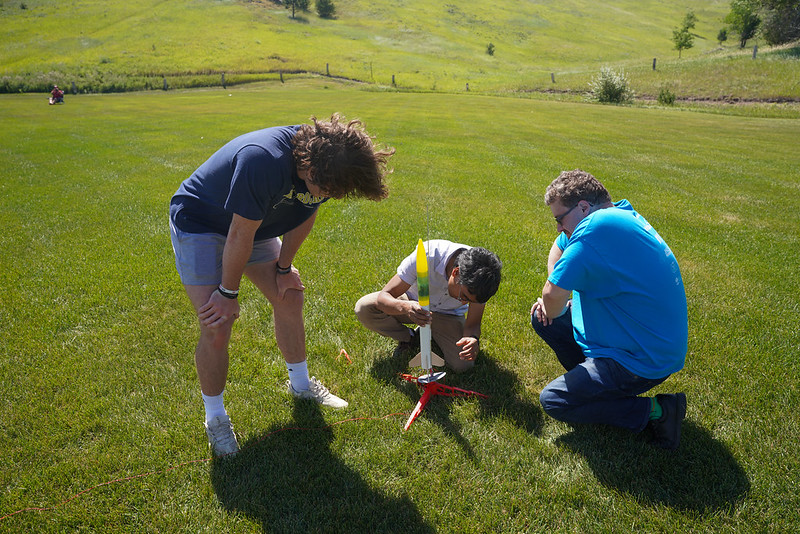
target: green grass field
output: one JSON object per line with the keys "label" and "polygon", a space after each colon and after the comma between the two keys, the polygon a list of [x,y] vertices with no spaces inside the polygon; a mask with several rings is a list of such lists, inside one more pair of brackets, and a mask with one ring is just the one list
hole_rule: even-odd
{"label": "green grass field", "polygon": [[[726,99],[794,102],[794,115],[800,98],[800,65],[796,45],[792,55],[775,54],[757,38],[741,53],[733,37],[721,48],[715,39],[731,6],[728,0],[661,2],[653,0],[616,0],[598,3],[585,0],[544,0],[537,2],[500,1],[460,3],[433,3],[422,0],[336,0],[337,19],[320,19],[313,10],[291,20],[289,11],[269,1],[191,0],[123,2],[119,0],[29,0],[0,3],[5,32],[0,37],[0,92],[49,92],[53,82],[82,93],[161,89],[166,79],[169,88],[221,85],[223,72],[227,86],[261,80],[277,80],[283,72],[286,79],[310,73],[351,79],[378,88],[408,91],[466,92],[493,93],[580,95],[603,65],[630,71],[632,87],[641,97],[653,99],[663,85],[670,87],[681,101]],[[670,37],[690,8],[698,15],[694,44],[679,60]],[[751,60],[751,46],[762,47],[757,60]],[[486,53],[490,42],[495,46],[494,56]],[[658,71],[652,72],[653,57],[658,59]]]}
{"label": "green grass field", "polygon": [[[696,46],[686,53],[691,57],[717,46],[714,38],[728,9],[727,1],[709,0],[700,3],[683,0],[669,5],[656,1],[616,0],[599,5],[585,0],[545,1],[534,3],[500,0],[459,5],[409,0],[402,2],[351,0],[338,0],[336,20],[320,19],[315,12],[299,14],[295,21],[290,18],[291,12],[272,2],[181,0],[166,2],[151,0],[133,2],[86,0],[28,0],[19,3],[3,2],[2,11],[10,32],[2,39],[5,71],[84,69],[97,68],[108,72],[164,74],[212,70],[233,72],[272,69],[304,69],[321,72],[327,62],[338,75],[388,83],[391,74],[410,79],[459,78],[503,77],[521,68],[528,72],[658,55],[672,56],[671,30],[679,24],[688,9],[694,9],[698,17]],[[496,54],[490,57],[485,51],[490,42],[496,45]]]}
{"label": "green grass field", "polygon": [[[64,106],[47,106],[43,95],[0,95],[0,268],[4,290],[0,321],[0,532],[719,532],[796,532],[798,528],[800,337],[797,330],[800,252],[799,121],[690,112],[676,109],[605,106],[476,95],[414,94],[367,91],[329,81],[303,81],[207,90],[69,96]],[[390,198],[380,203],[329,201],[296,260],[306,285],[306,323],[311,371],[351,404],[339,412],[293,401],[283,390],[286,372],[272,335],[270,311],[249,284],[243,285],[242,317],[235,328],[226,403],[245,450],[231,462],[209,461],[193,355],[196,321],[175,272],[165,217],[169,198],[182,180],[222,144],[237,134],[268,125],[297,123],[336,111],[365,120],[371,133],[396,148]],[[689,302],[690,334],[687,366],[655,392],[685,391],[690,402],[681,449],[673,453],[652,449],[639,436],[603,427],[572,427],[547,418],[538,405],[539,390],[561,372],[557,361],[530,329],[528,311],[545,280],[545,259],[556,229],[542,199],[544,188],[561,170],[582,167],[603,180],[615,199],[628,198],[664,236],[681,264]],[[351,311],[358,297],[383,285],[420,237],[447,238],[493,249],[504,262],[504,283],[487,308],[480,361],[470,374],[446,377],[444,383],[487,393],[489,400],[437,398],[407,433],[401,429],[420,392],[397,378],[406,362],[392,357],[393,343],[361,328]],[[354,363],[336,357],[345,347]]]}

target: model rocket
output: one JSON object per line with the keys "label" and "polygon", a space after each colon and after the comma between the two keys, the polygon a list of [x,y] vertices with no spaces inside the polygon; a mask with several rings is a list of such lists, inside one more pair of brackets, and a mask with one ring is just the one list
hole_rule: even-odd
{"label": "model rocket", "polygon": [[[423,242],[420,238],[417,247],[416,258],[416,262],[418,293],[419,304],[425,311],[430,309],[427,257]],[[420,345],[421,367],[428,372],[432,369],[431,358],[431,329],[430,325],[420,326]]]}
{"label": "model rocket", "polygon": [[[410,362],[410,366],[417,366],[422,367],[428,377],[433,380],[438,380],[444,373],[434,378],[435,375],[431,373],[433,362],[438,366],[444,366],[444,360],[437,355],[431,352],[431,324],[419,327],[420,343],[420,353],[415,356]],[[420,238],[417,245],[416,260],[418,295],[418,300],[421,307],[426,310],[430,309],[428,274],[428,262],[423,242]]]}
{"label": "model rocket", "polygon": [[[487,396],[473,391],[442,385],[437,381],[445,376],[445,372],[432,372],[432,365],[434,364],[439,367],[444,366],[444,360],[436,354],[431,352],[431,325],[419,326],[420,344],[420,353],[415,356],[408,365],[415,367],[422,367],[425,374],[418,377],[408,374],[402,374],[401,378],[408,381],[415,382],[423,389],[423,393],[406,423],[403,430],[407,430],[424,409],[426,405],[433,396],[444,396],[459,397],[476,396],[487,398]],[[428,263],[423,241],[419,239],[416,258],[418,297],[419,303],[423,309],[430,310],[428,275]]]}

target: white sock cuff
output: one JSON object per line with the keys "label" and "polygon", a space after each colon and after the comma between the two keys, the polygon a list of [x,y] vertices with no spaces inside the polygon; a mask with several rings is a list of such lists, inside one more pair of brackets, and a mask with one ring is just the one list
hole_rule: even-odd
{"label": "white sock cuff", "polygon": [[214,417],[227,415],[224,405],[224,391],[217,396],[209,396],[201,392],[206,414],[206,423],[214,419]]}
{"label": "white sock cuff", "polygon": [[309,389],[309,377],[307,365],[307,360],[297,363],[286,363],[288,373],[291,384],[295,391],[305,391]]}

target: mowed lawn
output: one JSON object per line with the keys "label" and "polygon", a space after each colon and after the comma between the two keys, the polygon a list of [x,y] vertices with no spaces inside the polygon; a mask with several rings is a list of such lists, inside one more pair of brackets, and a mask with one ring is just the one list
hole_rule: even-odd
{"label": "mowed lawn", "polygon": [[[481,96],[383,93],[310,81],[220,90],[68,96],[65,106],[48,106],[44,95],[0,95],[0,276],[3,288],[0,329],[0,532],[457,532],[798,531],[800,337],[798,333],[800,242],[800,121]],[[271,312],[250,284],[243,285],[242,317],[234,329],[226,403],[244,449],[233,461],[211,461],[202,426],[203,410],[193,363],[196,322],[174,269],[167,226],[167,203],[180,182],[221,145],[240,133],[270,125],[295,124],[336,112],[365,120],[371,134],[395,148],[390,198],[382,202],[329,201],[295,261],[306,284],[306,323],[310,371],[351,404],[340,412],[293,400],[284,391],[286,371],[273,338]],[[686,367],[654,392],[686,391],[689,405],[681,448],[674,453],[650,448],[641,436],[603,427],[563,425],[544,415],[537,394],[562,371],[552,354],[530,329],[528,312],[545,279],[547,254],[556,228],[541,195],[559,171],[580,167],[600,177],[615,199],[628,198],[669,243],[682,268],[689,304],[690,336]],[[358,297],[382,286],[420,238],[444,238],[490,248],[504,261],[502,288],[486,308],[480,362],[470,374],[445,376],[444,383],[486,393],[489,400],[436,398],[406,433],[402,427],[420,392],[397,376],[408,369],[390,341],[362,329],[351,312]]]}

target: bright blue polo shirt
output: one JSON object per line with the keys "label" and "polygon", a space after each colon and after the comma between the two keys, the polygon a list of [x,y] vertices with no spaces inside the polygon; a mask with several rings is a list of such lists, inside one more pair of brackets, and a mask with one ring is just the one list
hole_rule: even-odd
{"label": "bright blue polo shirt", "polygon": [[683,368],[688,345],[688,321],[686,296],[679,267],[671,250],[651,225],[635,211],[627,200],[621,200],[613,207],[596,211],[581,221],[569,239],[563,234],[556,240],[563,253],[548,280],[562,289],[573,291],[572,318],[575,338],[587,357],[607,357],[613,359],[638,376],[653,379],[663,378]]}

